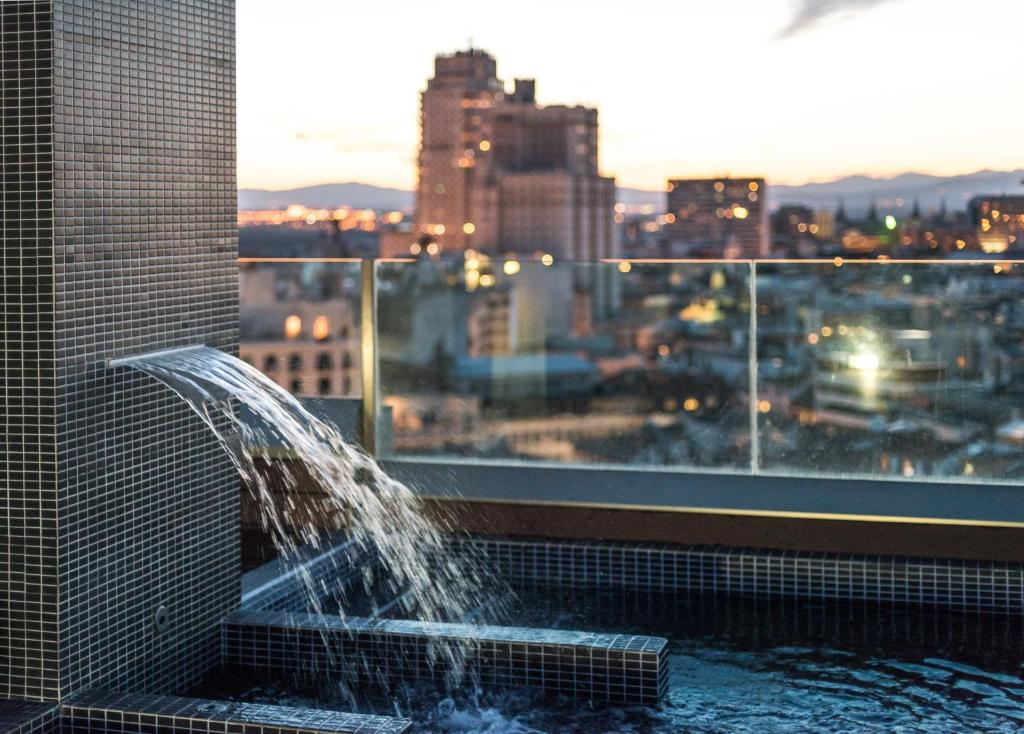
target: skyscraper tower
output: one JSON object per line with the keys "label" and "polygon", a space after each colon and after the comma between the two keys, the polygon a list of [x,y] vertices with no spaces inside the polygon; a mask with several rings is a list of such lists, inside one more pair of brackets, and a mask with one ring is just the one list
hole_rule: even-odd
{"label": "skyscraper tower", "polygon": [[581,106],[536,104],[536,85],[533,79],[516,79],[514,89],[507,94],[497,76],[495,59],[483,51],[471,49],[435,59],[435,74],[422,94],[421,142],[415,223],[416,237],[432,236],[443,252],[463,251],[470,248],[486,252],[548,253],[558,259],[585,261],[616,257],[617,243],[614,222],[615,179],[600,175],[598,164],[598,110]]}
{"label": "skyscraper tower", "polygon": [[428,81],[427,88],[421,95],[421,143],[418,160],[419,178],[414,219],[418,236],[430,235],[446,250],[465,250],[478,226],[487,226],[475,216],[489,195],[487,189],[491,148],[492,107],[503,92],[497,76],[496,60],[484,51],[470,49],[436,57],[434,77]]}

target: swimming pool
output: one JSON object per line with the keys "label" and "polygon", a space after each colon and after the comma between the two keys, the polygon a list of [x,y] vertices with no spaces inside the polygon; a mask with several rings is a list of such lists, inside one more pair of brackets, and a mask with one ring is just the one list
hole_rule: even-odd
{"label": "swimming pool", "polygon": [[[1024,724],[1024,626],[1020,617],[887,604],[798,599],[752,599],[720,594],[574,588],[537,582],[511,585],[511,600],[497,621],[521,627],[655,636],[668,638],[668,691],[657,706],[620,706],[586,702],[521,687],[479,686],[467,683],[453,692],[428,682],[352,686],[337,678],[314,680],[287,675],[257,676],[251,671],[223,671],[194,692],[203,696],[411,717],[417,733],[586,732],[669,734],[679,732],[891,732],[1020,731]],[[352,590],[347,599],[348,613],[400,618],[416,614],[399,603],[383,605],[372,590]]]}

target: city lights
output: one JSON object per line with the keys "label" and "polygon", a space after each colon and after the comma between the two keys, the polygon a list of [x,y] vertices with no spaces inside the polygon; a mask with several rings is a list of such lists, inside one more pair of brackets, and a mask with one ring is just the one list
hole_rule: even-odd
{"label": "city lights", "polygon": [[877,370],[881,362],[879,355],[871,352],[861,352],[849,355],[848,360],[848,366],[853,369],[860,370]]}
{"label": "city lights", "polygon": [[514,275],[520,272],[520,263],[516,260],[507,260],[503,266],[503,272],[507,275]]}

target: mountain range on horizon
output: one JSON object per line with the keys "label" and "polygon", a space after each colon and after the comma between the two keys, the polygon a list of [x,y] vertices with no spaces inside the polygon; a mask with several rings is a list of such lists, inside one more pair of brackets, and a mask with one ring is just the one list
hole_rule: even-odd
{"label": "mountain range on horizon", "polygon": [[[906,173],[891,177],[849,176],[826,182],[817,182],[800,185],[772,185],[769,179],[769,207],[774,208],[780,205],[802,205],[817,209],[834,209],[841,200],[853,215],[866,211],[873,201],[883,210],[898,214],[910,211],[916,200],[924,212],[936,211],[944,204],[952,211],[964,209],[973,196],[989,194],[1009,194],[1024,195],[1024,168],[1010,171],[983,171],[955,176],[938,176],[916,173]],[[282,209],[294,204],[315,208],[331,208],[342,206],[383,210],[412,211],[415,194],[411,191],[354,182],[324,184],[284,190],[239,189],[238,204],[241,210]],[[652,205],[657,212],[665,207],[665,192],[621,187],[617,191],[617,200],[629,206]]]}

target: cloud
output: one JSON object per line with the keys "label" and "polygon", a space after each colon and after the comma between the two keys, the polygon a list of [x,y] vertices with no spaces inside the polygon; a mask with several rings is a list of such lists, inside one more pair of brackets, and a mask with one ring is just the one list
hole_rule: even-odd
{"label": "cloud", "polygon": [[840,14],[853,14],[884,3],[893,2],[893,0],[797,0],[797,9],[790,23],[778,33],[778,38],[783,39],[792,37],[807,30],[829,16]]}

